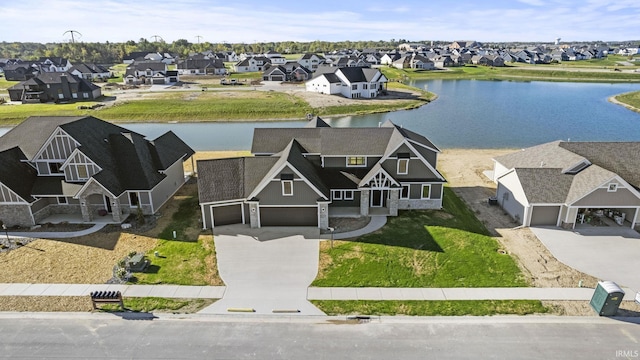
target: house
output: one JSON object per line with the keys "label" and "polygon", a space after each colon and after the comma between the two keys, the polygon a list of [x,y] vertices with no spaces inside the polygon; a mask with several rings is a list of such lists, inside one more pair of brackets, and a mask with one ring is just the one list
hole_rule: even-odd
{"label": "house", "polygon": [[194,56],[178,62],[177,67],[178,74],[183,75],[226,75],[228,72],[222,60],[209,58],[203,56],[199,57]]}
{"label": "house", "polygon": [[278,81],[282,82],[287,80],[287,78],[288,78],[286,69],[282,66],[278,65],[279,66],[273,66],[269,67],[266,71],[265,70],[262,77],[264,81]]}
{"label": "house", "polygon": [[39,66],[34,62],[19,62],[21,63],[7,64],[4,68],[4,76],[7,81],[24,81],[34,77],[40,72]]}
{"label": "house", "polygon": [[154,214],[185,182],[183,163],[195,152],[174,134],[170,131],[149,142],[145,136],[90,116],[86,117],[30,117],[12,129],[0,138],[0,217],[7,226],[30,226],[46,222],[51,215],[63,215],[69,218],[76,218],[81,222],[91,223],[100,218],[116,223],[123,222],[130,213]]}
{"label": "house", "polygon": [[264,54],[264,57],[266,57],[270,59],[270,63],[274,65],[282,65],[286,63],[287,62],[286,58],[281,55],[280,53],[272,50],[271,50]]}
{"label": "house", "polygon": [[376,128],[333,128],[319,118],[311,120],[304,128],[258,128],[254,130],[252,149],[253,157],[246,157],[198,161],[198,186],[203,228],[238,223],[249,224],[254,228],[266,226],[311,226],[327,229],[329,216],[367,216],[373,214],[397,216],[400,209],[441,209],[445,178],[435,169],[439,149],[423,136],[396,125],[389,121]]}
{"label": "house", "polygon": [[167,70],[167,65],[160,61],[134,61],[131,65],[127,67],[123,79],[125,84],[133,85],[166,84],[172,84],[179,81],[178,71],[174,70]]}
{"label": "house", "polygon": [[496,201],[518,223],[525,226],[560,226],[570,229],[603,220],[602,216],[610,216],[612,224],[636,228],[640,213],[640,158],[634,154],[640,154],[640,142],[574,142],[556,141],[535,146],[494,158],[493,180],[497,183]]}
{"label": "house", "polygon": [[312,72],[316,70],[321,63],[325,60],[322,56],[312,53],[304,53],[297,61],[297,62],[300,66],[304,67]]}
{"label": "house", "polygon": [[233,65],[233,71],[237,73],[254,72],[263,71],[267,66],[271,64],[270,59],[262,56],[254,56],[252,57],[248,57],[244,59],[239,61]]}
{"label": "house", "polygon": [[405,54],[398,59],[394,61],[391,65],[399,69],[404,69],[408,68],[412,69],[433,70],[435,69],[435,63],[431,60],[426,57],[420,55],[412,54]]}
{"label": "house", "polygon": [[71,62],[68,59],[60,57],[40,57],[38,61],[41,71],[46,72],[64,72],[69,70],[72,66]]}
{"label": "house", "polygon": [[381,92],[386,91],[386,84],[388,80],[378,69],[355,67],[346,67],[344,68],[338,68],[329,72],[319,74],[313,78],[305,82],[306,91],[310,91],[325,94],[340,94],[345,97],[350,98],[376,98]]}
{"label": "house", "polygon": [[112,75],[111,71],[107,68],[101,65],[89,63],[88,64],[80,63],[75,65],[70,68],[69,73],[73,74],[80,77],[84,79],[95,81],[96,80],[105,80],[111,77]]}
{"label": "house", "polygon": [[21,82],[9,88],[8,91],[11,101],[20,101],[24,103],[36,103],[68,101],[95,100],[101,96],[101,88],[87,80],[67,72],[44,72],[31,79]]}

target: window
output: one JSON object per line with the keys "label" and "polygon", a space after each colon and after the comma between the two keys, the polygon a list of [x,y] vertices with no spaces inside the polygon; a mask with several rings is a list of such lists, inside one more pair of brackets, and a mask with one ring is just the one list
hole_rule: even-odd
{"label": "window", "polygon": [[400,194],[400,199],[409,199],[410,197],[410,185],[402,185],[402,188]]}
{"label": "window", "polygon": [[73,92],[75,93],[72,93],[72,98],[77,99],[78,97],[77,93]]}
{"label": "window", "polygon": [[608,186],[608,187],[607,191],[610,192],[616,192],[617,190],[617,188],[618,184],[614,183],[610,183]]}
{"label": "window", "polygon": [[48,162],[50,174],[59,174],[63,172],[60,169],[61,165],[62,165],[61,163],[51,162],[49,164]]}
{"label": "window", "polygon": [[397,174],[408,174],[408,167],[409,159],[398,159],[397,170]]}
{"label": "window", "polygon": [[137,207],[139,204],[139,196],[137,192],[130,192],[129,195],[130,206],[133,207]]}
{"label": "window", "polygon": [[68,204],[67,198],[65,197],[57,197],[57,200],[58,204]]}
{"label": "window", "polygon": [[282,195],[285,196],[293,196],[293,180],[283,180],[281,181],[282,187]]}
{"label": "window", "polygon": [[363,84],[363,89],[368,89],[368,84]]}
{"label": "window", "polygon": [[422,193],[421,195],[422,199],[429,199],[430,197],[430,185],[422,185]]}
{"label": "window", "polygon": [[355,84],[351,86],[352,91],[353,90],[357,90],[358,88],[357,84]]}
{"label": "window", "polygon": [[346,190],[344,193],[344,200],[353,200],[354,198],[354,191],[350,190]]}
{"label": "window", "polygon": [[351,157],[347,157],[347,166],[366,166],[366,159],[365,157],[361,157],[353,156]]}
{"label": "window", "polygon": [[88,179],[87,165],[77,165],[77,167],[78,179],[81,180]]}
{"label": "window", "polygon": [[89,97],[89,93],[85,92],[83,94],[83,98],[88,99]]}
{"label": "window", "polygon": [[342,191],[338,190],[332,190],[332,199],[335,200],[342,200]]}

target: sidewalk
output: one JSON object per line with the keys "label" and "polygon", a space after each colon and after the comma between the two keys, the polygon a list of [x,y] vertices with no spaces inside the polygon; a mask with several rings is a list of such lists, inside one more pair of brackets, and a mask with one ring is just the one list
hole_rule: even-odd
{"label": "sidewalk", "polygon": [[[587,288],[364,288],[308,287],[307,292],[307,300],[428,300],[432,301],[453,300],[551,300],[590,301],[595,289]],[[226,290],[226,286],[191,286],[169,285],[127,285],[91,284],[39,284],[5,283],[0,285],[0,296],[87,296],[94,291],[119,291],[126,297],[202,298],[213,299],[223,298]],[[636,293],[626,287],[624,301],[633,301]]]}
{"label": "sidewalk", "polygon": [[8,237],[13,238],[27,238],[60,239],[69,238],[83,236],[94,233],[100,230],[106,226],[106,223],[98,223],[87,229],[78,231],[70,232],[7,232]]}
{"label": "sidewalk", "polygon": [[[353,238],[365,235],[371,233],[380,229],[386,224],[387,220],[387,216],[371,216],[370,222],[363,228],[347,232],[339,233],[334,233],[334,239],[336,240]],[[329,239],[331,235],[329,234],[323,234],[321,237],[324,239]]]}

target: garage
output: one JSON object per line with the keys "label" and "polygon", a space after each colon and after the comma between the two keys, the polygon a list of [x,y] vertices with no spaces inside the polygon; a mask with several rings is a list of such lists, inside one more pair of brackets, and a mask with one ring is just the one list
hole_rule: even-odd
{"label": "garage", "polygon": [[242,204],[235,204],[233,205],[228,205],[224,206],[212,207],[212,213],[214,224],[214,226],[217,226],[233,224],[238,224],[242,223]]}
{"label": "garage", "polygon": [[542,226],[549,225],[553,226],[557,225],[559,215],[560,211],[560,206],[532,206],[532,212],[531,217],[530,226]]}
{"label": "garage", "polygon": [[271,77],[272,81],[280,81],[280,82],[284,81],[284,77],[281,75],[274,75]]}
{"label": "garage", "polygon": [[277,207],[260,207],[260,226],[317,226],[318,222],[317,207],[293,207],[287,208]]}

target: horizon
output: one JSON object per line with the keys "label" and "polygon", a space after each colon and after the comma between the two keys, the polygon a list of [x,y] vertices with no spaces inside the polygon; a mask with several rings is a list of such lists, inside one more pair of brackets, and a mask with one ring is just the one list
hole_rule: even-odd
{"label": "horizon", "polygon": [[495,0],[490,3],[461,0],[452,4],[439,1],[426,4],[413,0],[402,1],[393,5],[379,0],[372,0],[362,5],[329,0],[315,4],[313,8],[297,2],[286,1],[275,7],[271,4],[249,0],[233,3],[202,0],[182,0],[177,2],[142,0],[132,3],[121,0],[96,0],[89,6],[82,0],[49,0],[45,8],[38,0],[25,0],[4,5],[0,33],[4,42],[61,43],[72,41],[68,30],[76,31],[75,42],[95,43],[137,41],[143,38],[149,40],[158,37],[169,43],[183,38],[189,42],[230,43],[300,42],[383,41],[406,39],[410,42],[418,42],[472,40],[484,43],[553,43],[559,37],[562,43],[581,42],[624,42],[637,41],[640,24],[640,2],[633,0],[514,0]]}

